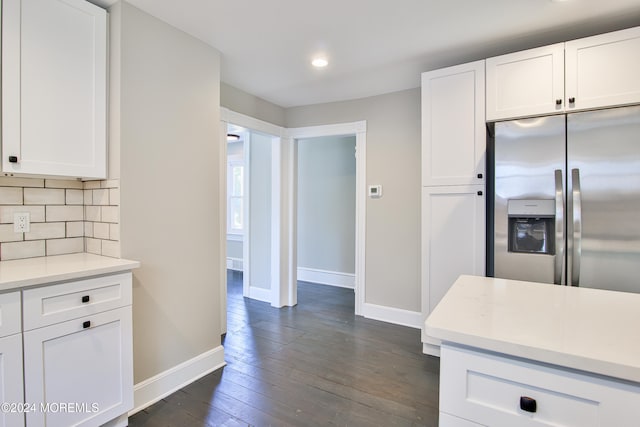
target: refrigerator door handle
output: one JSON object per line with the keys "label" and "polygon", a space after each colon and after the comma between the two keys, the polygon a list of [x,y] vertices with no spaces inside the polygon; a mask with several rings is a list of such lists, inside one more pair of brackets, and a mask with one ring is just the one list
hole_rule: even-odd
{"label": "refrigerator door handle", "polygon": [[564,232],[564,191],[562,175],[562,170],[556,168],[555,173],[555,248],[554,271],[554,283],[560,285],[562,284],[562,274],[565,256],[564,258],[565,237]]}
{"label": "refrigerator door handle", "polygon": [[576,168],[571,170],[572,176],[572,188],[573,210],[573,246],[572,263],[571,286],[579,286],[580,272],[581,242],[582,232],[581,203],[581,191],[579,169]]}

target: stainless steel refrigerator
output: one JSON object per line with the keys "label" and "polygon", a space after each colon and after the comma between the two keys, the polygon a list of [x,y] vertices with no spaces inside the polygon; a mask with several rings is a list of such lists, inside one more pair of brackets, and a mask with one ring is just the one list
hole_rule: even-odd
{"label": "stainless steel refrigerator", "polygon": [[493,216],[493,223],[488,225],[494,240],[488,244],[490,252],[488,271],[497,277],[640,293],[640,106],[633,106],[494,123],[492,144],[493,172]]}

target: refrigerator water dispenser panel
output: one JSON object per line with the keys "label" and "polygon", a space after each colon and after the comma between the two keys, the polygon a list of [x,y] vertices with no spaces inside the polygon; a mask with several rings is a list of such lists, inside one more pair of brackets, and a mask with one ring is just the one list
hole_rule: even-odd
{"label": "refrigerator water dispenser panel", "polygon": [[554,234],[555,212],[555,200],[508,200],[508,252],[554,255]]}

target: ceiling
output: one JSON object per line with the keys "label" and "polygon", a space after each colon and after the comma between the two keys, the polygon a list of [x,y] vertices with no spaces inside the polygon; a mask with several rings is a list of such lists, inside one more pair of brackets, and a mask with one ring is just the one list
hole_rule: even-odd
{"label": "ceiling", "polygon": [[[221,78],[223,82],[283,107],[289,107],[359,98],[418,87],[421,72],[524,49],[628,27],[640,25],[640,0],[369,0],[126,0],[131,4],[215,47],[222,53]],[[324,54],[330,62],[325,69],[316,69],[309,64],[315,54]],[[107,6],[115,0],[93,0]]]}

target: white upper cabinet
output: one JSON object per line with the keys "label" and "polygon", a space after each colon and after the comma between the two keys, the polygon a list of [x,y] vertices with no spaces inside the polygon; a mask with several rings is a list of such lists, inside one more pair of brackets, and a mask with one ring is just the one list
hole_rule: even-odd
{"label": "white upper cabinet", "polygon": [[423,73],[422,78],[422,186],[483,184],[485,175],[485,153],[486,139],[484,101],[485,64],[484,60]]}
{"label": "white upper cabinet", "polygon": [[640,103],[640,31],[640,27],[629,29],[490,58],[486,60],[486,119],[491,121],[609,107]]}
{"label": "white upper cabinet", "polygon": [[5,174],[29,174],[89,178],[106,178],[106,103],[107,15],[105,10],[83,0],[2,0],[2,169]]}
{"label": "white upper cabinet", "polygon": [[566,69],[566,95],[568,100],[575,100],[567,105],[567,110],[580,109],[587,109],[636,103],[640,102],[640,27],[629,29],[572,41],[565,43]]}
{"label": "white upper cabinet", "polygon": [[503,119],[556,113],[564,111],[564,43],[552,45],[486,59],[486,121],[493,121]]}

